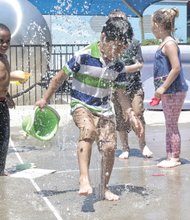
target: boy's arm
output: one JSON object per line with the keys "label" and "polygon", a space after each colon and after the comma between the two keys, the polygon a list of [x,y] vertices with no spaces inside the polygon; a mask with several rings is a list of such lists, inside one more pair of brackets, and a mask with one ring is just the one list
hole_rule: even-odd
{"label": "boy's arm", "polygon": [[134,111],[131,107],[131,103],[130,105],[129,102],[126,101],[126,96],[124,91],[122,90],[124,89],[118,89],[117,92],[117,97],[116,97],[121,106],[122,110],[122,111],[126,117],[125,120],[129,118],[129,120],[134,131],[137,135],[139,137],[141,137],[144,131],[143,125],[142,124],[140,120],[137,116]]}
{"label": "boy's arm", "polygon": [[108,66],[110,67],[108,68],[118,72],[126,72],[127,74],[129,73],[133,73],[139,71],[140,71],[143,66],[143,61],[141,64],[138,60],[136,63],[129,65],[125,65],[123,61],[118,61],[116,62],[112,65]]}
{"label": "boy's arm", "polygon": [[130,51],[132,51],[132,57],[131,59],[133,60],[134,64],[128,65],[125,66],[125,70],[127,70],[124,72],[131,73],[135,73],[141,70],[143,66],[144,62],[142,53],[141,46],[139,42],[140,41],[134,40],[132,44],[131,45]]}
{"label": "boy's arm", "polygon": [[46,91],[42,99],[38,100],[35,105],[40,107],[41,108],[42,108],[47,104],[51,97],[56,91],[60,86],[68,77],[68,75],[62,70],[60,70],[52,79],[47,90]]}
{"label": "boy's arm", "polygon": [[127,114],[129,115],[129,119],[134,132],[135,132],[138,137],[140,138],[142,135],[144,131],[144,130],[143,126],[140,120],[136,115],[132,108],[128,108],[130,109],[127,109]]}
{"label": "boy's arm", "polygon": [[10,72],[10,81],[17,81],[22,84],[23,83],[24,83],[28,80],[31,75],[30,73],[22,71],[23,70],[17,70]]}
{"label": "boy's arm", "polygon": [[135,73],[139,71],[140,71],[143,66],[143,63],[141,63],[137,61],[135,64],[130,65],[126,65],[125,68],[125,72],[128,73]]}
{"label": "boy's arm", "polygon": [[24,80],[25,76],[24,75],[24,71],[19,70],[15,70],[15,71],[10,72],[10,80],[13,81],[17,81]]}
{"label": "boy's arm", "polygon": [[51,97],[61,85],[68,77],[67,73],[66,75],[65,72],[62,70],[60,70],[52,79],[50,83],[48,88],[43,97],[43,99],[47,102],[49,101]]}

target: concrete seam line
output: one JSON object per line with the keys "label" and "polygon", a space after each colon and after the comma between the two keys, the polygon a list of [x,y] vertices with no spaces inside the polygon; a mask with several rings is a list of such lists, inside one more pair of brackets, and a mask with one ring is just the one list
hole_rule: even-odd
{"label": "concrete seam line", "polygon": [[[45,201],[46,204],[53,213],[57,220],[63,220],[63,219],[55,208],[52,204],[47,197],[43,196],[40,197]],[[21,157],[16,148],[14,143],[10,137],[10,144],[14,151],[14,152],[16,155],[21,164],[25,164],[24,163]],[[41,190],[37,183],[36,183],[34,179],[31,178],[29,179],[33,186],[37,191],[38,192],[42,191]]]}

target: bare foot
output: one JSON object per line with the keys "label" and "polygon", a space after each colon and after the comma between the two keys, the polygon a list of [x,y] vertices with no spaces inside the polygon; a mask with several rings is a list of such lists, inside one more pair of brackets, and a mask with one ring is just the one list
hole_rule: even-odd
{"label": "bare foot", "polygon": [[128,159],[129,157],[129,152],[127,151],[125,151],[119,155],[119,158],[124,159]]}
{"label": "bare foot", "polygon": [[109,201],[115,201],[119,200],[119,196],[113,193],[109,190],[106,190],[105,193],[105,199]]}
{"label": "bare foot", "polygon": [[78,193],[80,194],[78,195],[82,195],[86,196],[90,194],[92,194],[93,191],[91,186],[87,177],[85,178],[80,178],[80,188]]}
{"label": "bare foot", "polygon": [[142,151],[142,155],[145,157],[149,158],[153,157],[153,154],[147,146],[148,145],[145,145]]}
{"label": "bare foot", "polygon": [[158,167],[163,168],[170,168],[175,167],[181,165],[181,164],[180,160],[175,158],[172,158],[168,160],[164,160],[157,164]]}
{"label": "bare foot", "polygon": [[0,176],[9,176],[9,173],[8,173],[4,171],[5,172],[0,173]]}

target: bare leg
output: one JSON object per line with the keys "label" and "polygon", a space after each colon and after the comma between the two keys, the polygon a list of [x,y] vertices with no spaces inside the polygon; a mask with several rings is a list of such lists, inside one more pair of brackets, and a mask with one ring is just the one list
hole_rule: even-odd
{"label": "bare leg", "polygon": [[104,191],[104,196],[106,200],[113,201],[119,200],[119,196],[111,192],[108,188],[108,184],[111,174],[113,167],[115,155],[115,150],[109,151],[103,152],[102,157],[102,174],[101,172],[102,178],[101,176],[102,180],[103,188],[102,190]]}
{"label": "bare leg", "polygon": [[143,125],[144,130],[142,134],[139,138],[139,145],[141,150],[143,151],[144,148],[146,144],[145,137],[145,126]]}
{"label": "bare leg", "polygon": [[129,151],[128,140],[128,132],[124,131],[119,131],[119,133],[118,131],[119,135],[122,146],[123,151]]}
{"label": "bare leg", "polygon": [[80,172],[80,185],[79,194],[82,195],[87,195],[92,194],[92,188],[90,184],[89,171],[89,167],[91,155],[92,145],[92,141],[88,140],[89,141],[85,140],[87,141],[79,141],[78,147],[77,150],[78,160]]}
{"label": "bare leg", "polygon": [[128,140],[128,132],[126,131],[121,131],[117,132],[119,133],[120,140],[122,145],[122,149],[123,151],[121,155],[120,154],[119,158],[124,159],[128,159],[129,155],[129,151]]}
{"label": "bare leg", "polygon": [[139,138],[139,145],[143,156],[149,158],[153,156],[153,154],[150,150],[146,144],[145,137],[145,126],[143,126],[144,129],[142,130],[144,130],[142,134]]}

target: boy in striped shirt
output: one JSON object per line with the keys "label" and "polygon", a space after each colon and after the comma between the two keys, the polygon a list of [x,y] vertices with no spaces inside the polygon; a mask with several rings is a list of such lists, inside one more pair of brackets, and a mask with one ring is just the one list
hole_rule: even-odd
{"label": "boy in striped shirt", "polygon": [[[80,132],[77,150],[78,160],[80,172],[80,182],[79,195],[90,195],[93,191],[90,183],[89,168],[93,142],[96,141],[99,150],[102,156],[102,172],[103,198],[110,200],[118,200],[119,196],[112,193],[108,188],[108,184],[114,163],[116,144],[116,135],[114,117],[110,101],[112,90],[112,86],[114,81],[118,75],[125,67],[121,62],[116,61],[126,48],[126,46],[132,38],[133,32],[130,23],[122,18],[110,18],[105,24],[102,30],[100,41],[89,45],[75,54],[75,56],[55,75],[50,84],[42,99],[36,102],[36,106],[43,108],[51,97],[59,87],[61,83],[65,80],[72,74],[73,79],[72,83],[71,98],[71,111],[74,121]],[[134,114],[134,112],[130,112],[132,122],[138,134],[141,135],[143,129],[141,124]]]}

